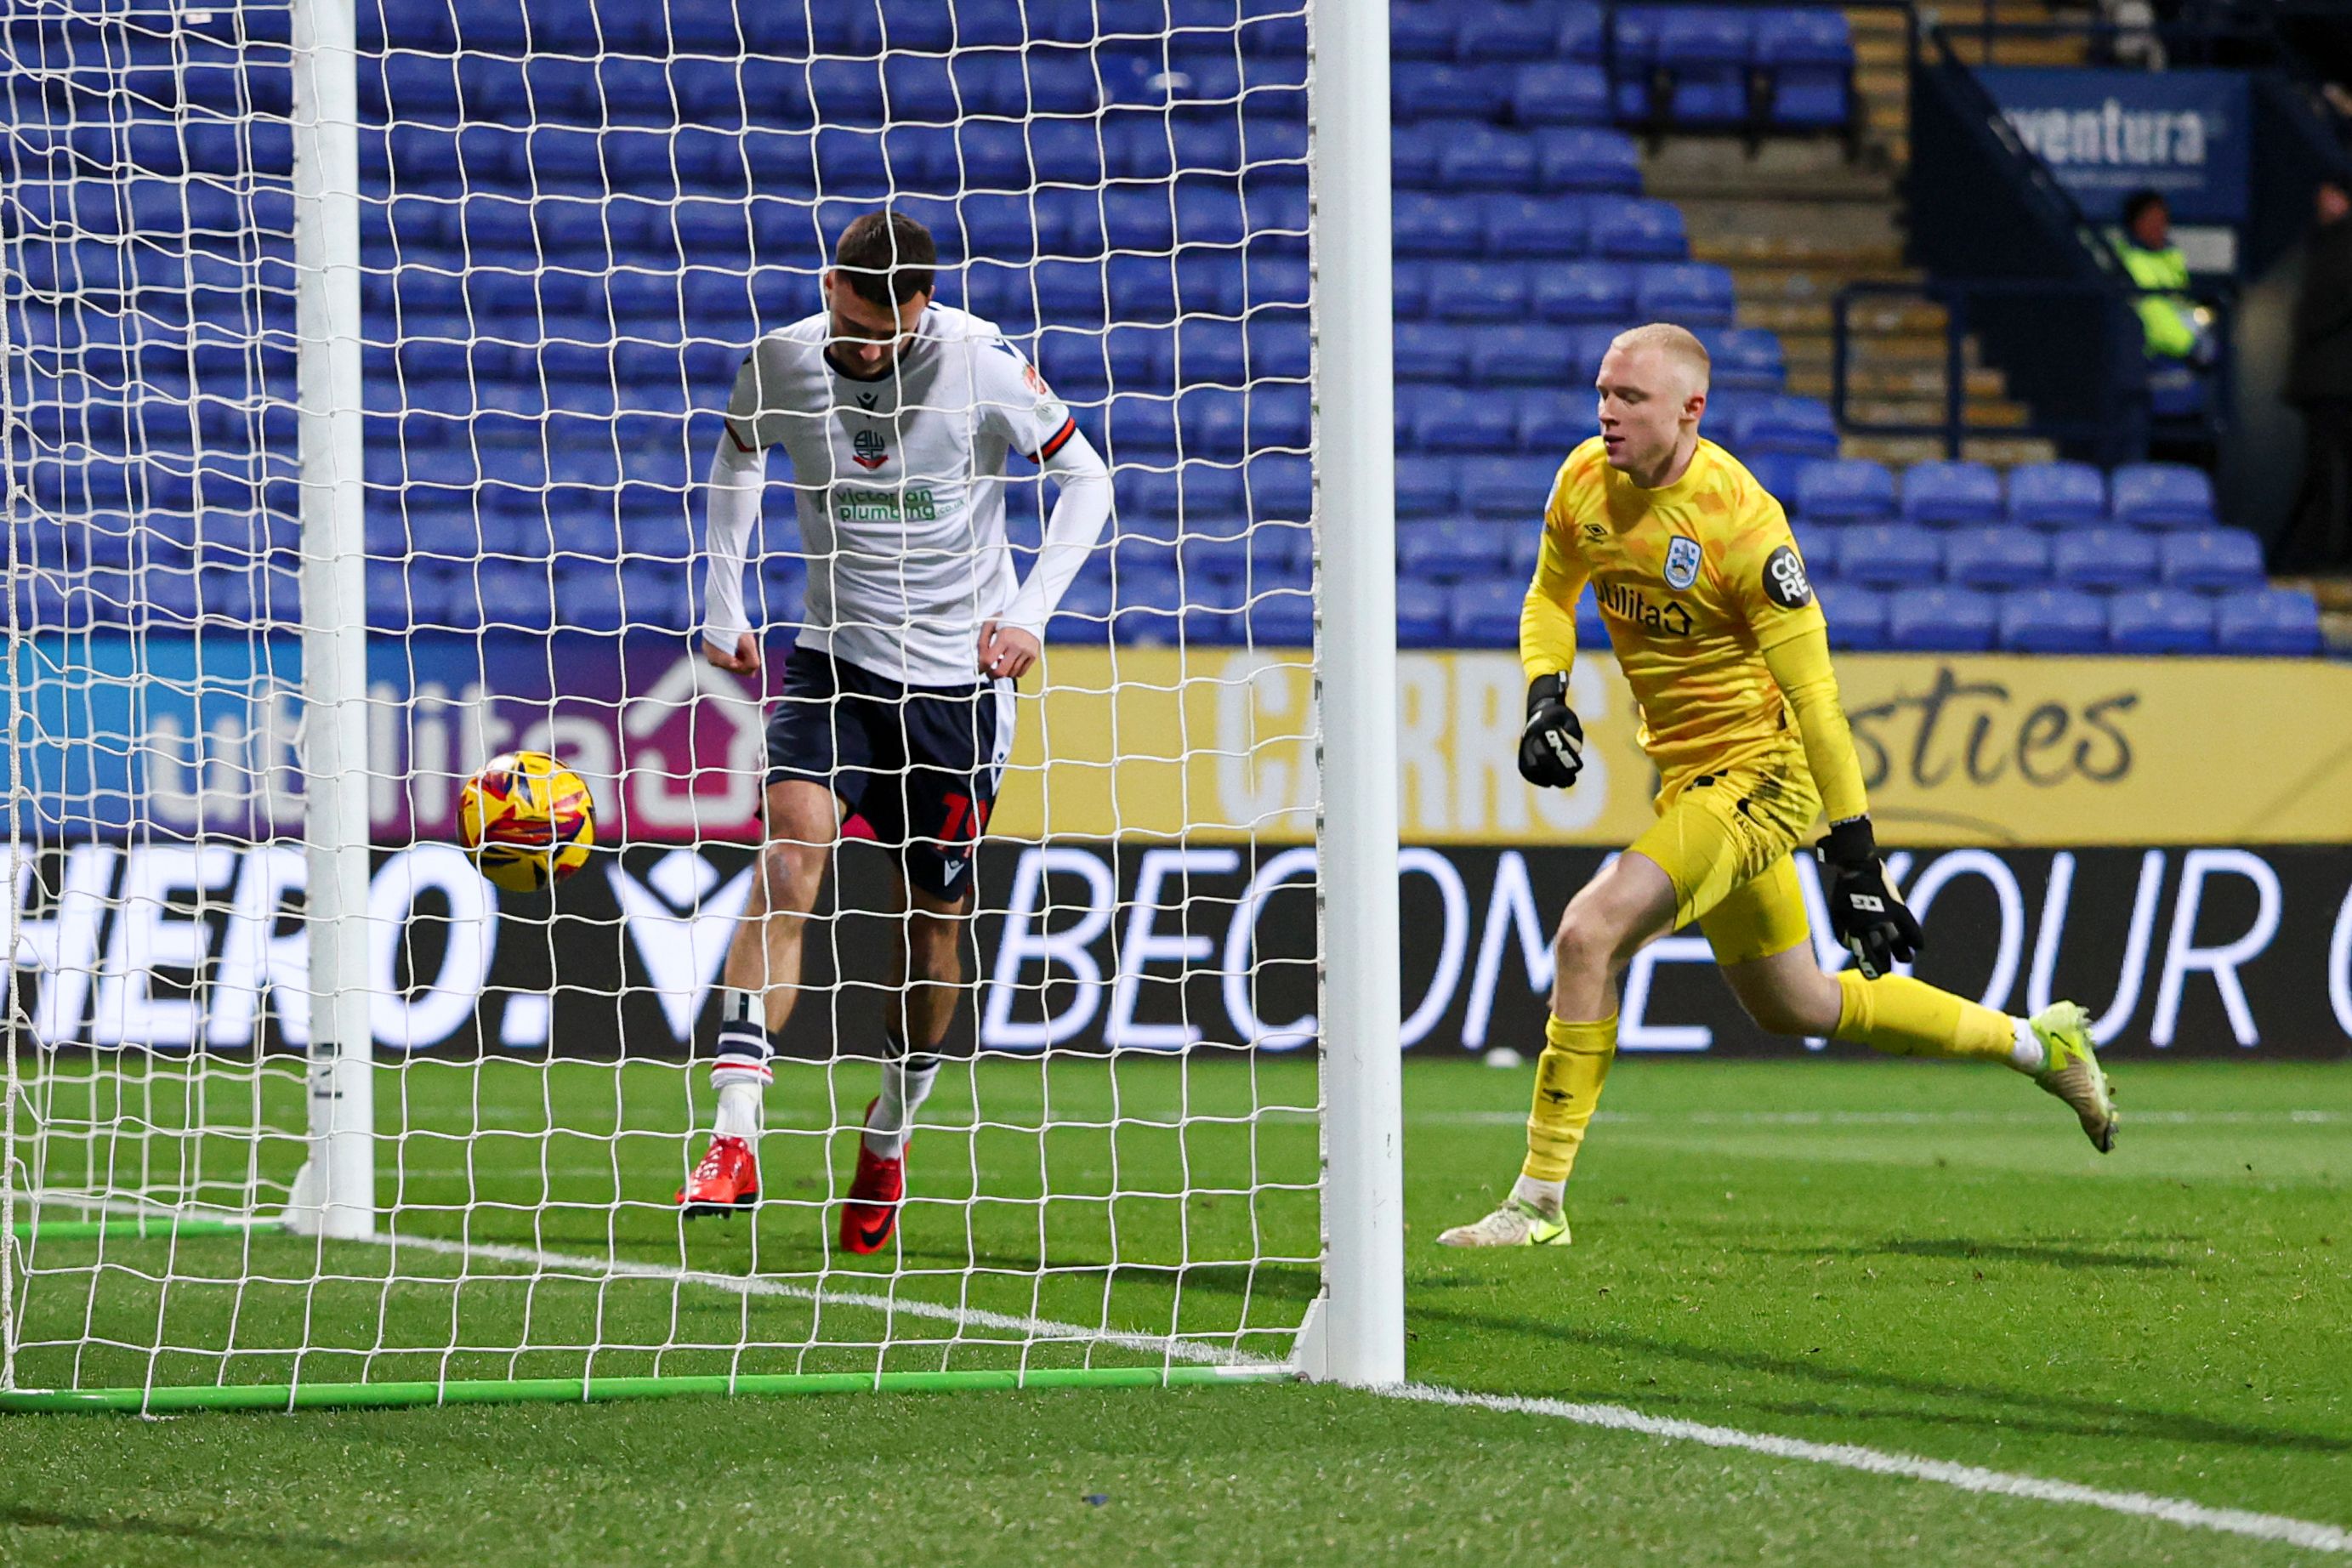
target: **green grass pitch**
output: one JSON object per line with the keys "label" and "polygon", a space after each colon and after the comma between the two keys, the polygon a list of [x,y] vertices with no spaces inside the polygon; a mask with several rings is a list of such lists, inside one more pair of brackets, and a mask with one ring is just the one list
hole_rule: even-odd
{"label": "green grass pitch", "polygon": [[[1621,1061],[1571,1192],[1574,1247],[1469,1257],[1433,1247],[1436,1230],[1483,1211],[1516,1168],[1525,1076],[1443,1061],[1406,1065],[1410,1373],[1469,1391],[1542,1395],[2352,1526],[2352,1068],[2242,1063],[2124,1065],[2125,1141],[2101,1159],[2060,1107],[2008,1073],[1941,1064],[1670,1062]],[[257,1415],[0,1417],[0,1563],[640,1562],[1314,1562],[1338,1559],[1705,1563],[2291,1563],[2296,1550],[2079,1507],[1996,1497],[1512,1414],[1410,1405],[1328,1388],[1260,1386],[719,1400]],[[1034,1317],[1276,1353],[1312,1289],[1314,1125],[1306,1115],[1243,1116],[1252,1104],[1312,1105],[1308,1063],[990,1064],[977,1084],[950,1073],[916,1148],[905,1253],[867,1261],[828,1253],[822,1225],[848,1150],[819,1129],[863,1103],[872,1068],[779,1081],[765,1158],[772,1203],[757,1223],[679,1227],[663,1208],[687,1151],[688,1080],[673,1069],[411,1069],[378,1110],[424,1131],[480,1122],[492,1138],[412,1138],[397,1175],[403,1232],[443,1249],[330,1248],[335,1286],[311,1285],[309,1247],[278,1237],[42,1240],[27,1310],[23,1380],[144,1381],[157,1322],[183,1350],[158,1379],[282,1382],[303,1342],[305,1378],[991,1368],[1015,1363],[1006,1318]],[[618,1282],[541,1277],[499,1249],[629,1262],[646,1275]],[[1028,1365],[1131,1364],[1149,1353],[1059,1343],[1028,1352]],[[79,1313],[108,1348],[57,1349]],[[239,1293],[204,1274],[278,1275]],[[566,1347],[591,1334],[611,1349],[590,1364]],[[888,1311],[897,1346],[863,1349]],[[617,1142],[549,1131],[625,1128]]]}

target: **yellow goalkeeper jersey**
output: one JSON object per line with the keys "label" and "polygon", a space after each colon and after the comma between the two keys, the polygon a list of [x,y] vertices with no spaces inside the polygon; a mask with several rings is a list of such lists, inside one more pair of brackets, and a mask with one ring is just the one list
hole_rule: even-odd
{"label": "yellow goalkeeper jersey", "polygon": [[1559,469],[1548,508],[1538,568],[1523,609],[1520,649],[1528,678],[1573,667],[1576,601],[1589,583],[1642,715],[1641,742],[1671,792],[1693,773],[1723,772],[1783,749],[1805,751],[1832,820],[1864,811],[1861,780],[1828,664],[1825,626],[1782,507],[1735,458],[1703,438],[1682,479],[1647,490],[1609,465],[1597,436],[1575,448]]}

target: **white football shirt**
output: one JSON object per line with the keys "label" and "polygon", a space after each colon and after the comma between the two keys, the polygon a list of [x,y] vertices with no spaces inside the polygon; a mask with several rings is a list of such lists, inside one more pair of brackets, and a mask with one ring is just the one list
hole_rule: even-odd
{"label": "white football shirt", "polygon": [[[865,381],[837,372],[824,354],[830,318],[822,312],[761,338],[745,361],[729,405],[729,435],[744,451],[780,447],[789,457],[800,536],[809,572],[800,643],[909,686],[960,687],[976,683],[975,644],[983,620],[1009,618],[1019,589],[1004,525],[1003,479],[1008,453],[1043,463],[1080,437],[1068,409],[992,323],[955,308],[930,305],[890,371]],[[727,647],[744,626],[739,574],[713,571],[709,636]]]}

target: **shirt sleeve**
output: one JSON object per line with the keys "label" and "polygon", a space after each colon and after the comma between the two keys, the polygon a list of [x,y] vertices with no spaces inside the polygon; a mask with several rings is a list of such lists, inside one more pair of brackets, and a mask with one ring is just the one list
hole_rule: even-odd
{"label": "shirt sleeve", "polygon": [[998,339],[976,349],[974,381],[975,405],[981,428],[1002,437],[1012,449],[1042,465],[1052,459],[1078,431],[1068,407],[1052,391],[1037,370],[1014,347]]}
{"label": "shirt sleeve", "polygon": [[1045,525],[1040,550],[1003,620],[1026,631],[1043,640],[1047,624],[1066,590],[1097,545],[1112,507],[1112,485],[1108,471],[1086,437],[1073,427],[1043,461],[1045,472],[1055,479],[1059,492]]}
{"label": "shirt sleeve", "polygon": [[721,443],[742,452],[756,451],[771,444],[772,437],[764,427],[767,401],[762,390],[767,374],[761,345],[755,344],[741,364],[730,398],[724,422],[727,438]]}
{"label": "shirt sleeve", "polygon": [[1725,589],[1734,608],[1748,627],[1759,648],[1767,652],[1782,641],[1814,631],[1825,631],[1825,621],[1815,596],[1800,552],[1780,504],[1759,487],[1743,505],[1744,515],[1735,521],[1732,543],[1721,558]]}
{"label": "shirt sleeve", "polygon": [[1825,626],[1816,610],[1811,626],[1773,643],[1764,653],[1768,667],[1795,717],[1805,751],[1808,767],[1822,800],[1825,817],[1834,825],[1867,814],[1866,792],[1831,660]]}
{"label": "shirt sleeve", "polygon": [[704,641],[731,655],[743,633],[752,631],[744,608],[743,578],[748,541],[760,514],[768,458],[765,450],[746,446],[736,437],[731,419],[729,430],[718,438],[708,477],[704,555],[706,567]]}
{"label": "shirt sleeve", "polygon": [[1590,574],[1582,558],[1563,542],[1573,523],[1564,501],[1565,478],[1557,483],[1546,517],[1536,571],[1523,605],[1518,635],[1523,668],[1529,681],[1546,674],[1565,674],[1572,669],[1577,647],[1575,610]]}

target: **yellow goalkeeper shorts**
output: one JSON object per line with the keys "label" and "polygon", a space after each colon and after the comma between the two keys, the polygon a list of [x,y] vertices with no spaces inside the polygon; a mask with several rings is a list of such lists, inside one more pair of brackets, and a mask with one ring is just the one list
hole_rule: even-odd
{"label": "yellow goalkeeper shorts", "polygon": [[1769,758],[1719,773],[1698,773],[1660,797],[1660,819],[1629,847],[1664,868],[1677,893],[1676,930],[1696,921],[1719,964],[1738,963],[1772,956],[1807,942],[1811,933],[1790,853],[1819,814],[1818,796],[1801,764]]}

